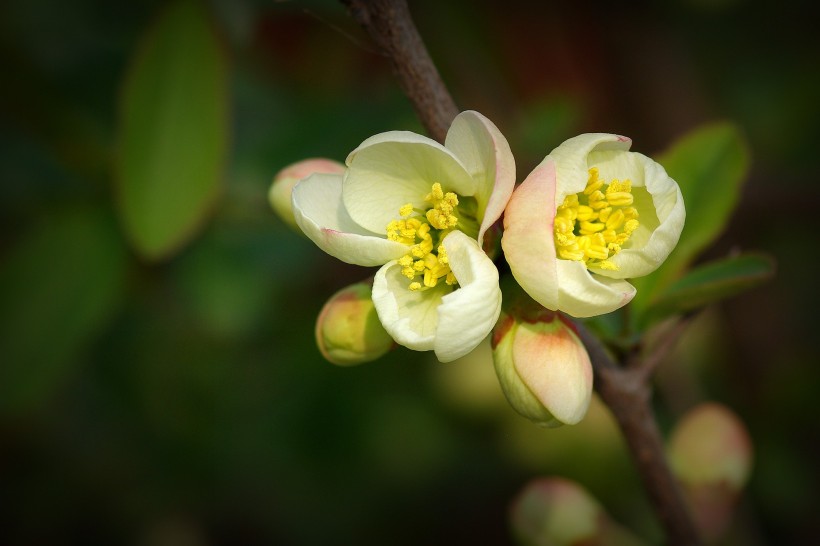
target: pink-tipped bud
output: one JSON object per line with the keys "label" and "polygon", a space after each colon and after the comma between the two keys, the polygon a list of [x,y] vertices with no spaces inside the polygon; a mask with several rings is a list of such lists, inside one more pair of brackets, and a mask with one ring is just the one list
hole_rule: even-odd
{"label": "pink-tipped bud", "polygon": [[495,369],[506,398],[516,411],[541,426],[551,427],[581,422],[587,411],[591,400],[593,380],[591,363],[585,348],[568,322],[558,313],[547,310],[530,300],[526,308],[515,307],[501,314],[493,333],[492,341]]}
{"label": "pink-tipped bud", "polygon": [[612,520],[595,498],[577,483],[563,478],[551,477],[534,480],[525,487],[511,506],[511,524],[514,535],[520,544],[531,546],[551,545],[558,546],[586,545],[609,546],[636,546],[643,544],[624,528]]}
{"label": "pink-tipped bud", "polygon": [[313,158],[300,161],[292,164],[279,171],[274,178],[268,194],[269,201],[275,213],[287,224],[301,234],[301,230],[296,224],[292,210],[291,196],[293,188],[298,181],[314,173],[340,174],[344,172],[345,168],[343,164],[329,159]]}
{"label": "pink-tipped bud", "polygon": [[696,407],[681,419],[674,431],[668,444],[668,453],[672,470],[681,482],[695,518],[704,537],[711,540],[719,537],[729,523],[736,500],[749,477],[752,461],[752,448],[748,433],[739,418],[726,407],[713,403],[706,403]]}
{"label": "pink-tipped bud", "polygon": [[329,299],[318,316],[316,326],[316,339],[319,350],[329,362],[342,366],[351,366],[375,360],[387,353],[394,345],[394,341],[381,325],[371,298],[371,283],[358,283],[340,290]]}

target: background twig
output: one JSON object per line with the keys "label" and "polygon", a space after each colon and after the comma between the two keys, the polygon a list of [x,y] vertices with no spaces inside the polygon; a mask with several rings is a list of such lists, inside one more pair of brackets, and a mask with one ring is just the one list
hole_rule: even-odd
{"label": "background twig", "polygon": [[347,6],[351,16],[367,31],[378,47],[390,60],[402,90],[410,100],[417,115],[431,137],[443,143],[448,129],[452,121],[458,113],[456,105],[441,79],[411,18],[406,0],[341,0]]}

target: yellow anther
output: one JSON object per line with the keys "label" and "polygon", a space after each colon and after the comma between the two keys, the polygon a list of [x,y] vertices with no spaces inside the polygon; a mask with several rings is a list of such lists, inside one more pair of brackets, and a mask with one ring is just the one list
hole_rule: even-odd
{"label": "yellow anther", "polygon": [[606,220],[602,219],[605,223],[608,230],[617,230],[624,223],[625,217],[623,210],[618,210],[611,214]]}
{"label": "yellow anther", "polygon": [[554,220],[554,241],[558,258],[584,262],[587,267],[608,270],[617,270],[618,266],[608,258],[620,252],[638,226],[638,211],[633,206],[632,184],[630,180],[611,180],[607,185],[596,167],[588,170],[589,177],[583,192],[566,196],[561,205],[557,208]]}
{"label": "yellow anther", "polygon": [[446,250],[443,245],[440,245],[437,249],[438,257],[438,261],[443,264],[447,264],[449,263],[449,259],[447,255]]}
{"label": "yellow anther", "polygon": [[579,261],[583,260],[585,255],[583,251],[579,249],[575,248],[576,249],[560,249],[558,252],[559,257],[563,258],[568,260]]}
{"label": "yellow anther", "polygon": [[599,173],[597,168],[590,168],[589,171],[589,178],[585,189],[583,193],[588,196],[603,186],[603,181],[599,179]]}
{"label": "yellow anther", "polygon": [[615,242],[618,236],[618,235],[614,229],[608,229],[601,232],[601,234],[605,242],[610,243]]}
{"label": "yellow anther", "polygon": [[594,233],[604,230],[606,226],[602,223],[598,222],[594,222],[582,221],[580,224],[580,233],[584,235],[588,235]]}
{"label": "yellow anther", "polygon": [[613,192],[607,194],[606,199],[610,205],[615,206],[630,206],[633,202],[633,197],[631,193],[625,192]]}
{"label": "yellow anther", "polygon": [[574,234],[556,233],[555,237],[555,241],[558,246],[566,247],[575,244],[575,240],[576,238]]}
{"label": "yellow anther", "polygon": [[554,223],[554,227],[556,232],[563,233],[570,233],[574,227],[574,223],[563,216],[555,217]]}
{"label": "yellow anther", "polygon": [[580,221],[587,221],[596,219],[598,215],[592,208],[588,206],[583,205],[577,207],[577,214],[576,218]]}
{"label": "yellow anther", "polygon": [[[407,203],[398,209],[401,219],[389,222],[386,227],[387,239],[408,245],[408,253],[397,260],[402,274],[411,280],[407,287],[411,290],[420,290],[435,287],[439,278],[445,278],[448,285],[458,284],[450,269],[447,254],[440,242],[460,221],[456,213],[459,202],[458,197],[454,192],[444,192],[440,183],[434,183],[425,198],[430,204],[426,211],[415,209],[412,203]],[[421,214],[412,217],[415,212]],[[569,224],[571,230],[572,220]]]}

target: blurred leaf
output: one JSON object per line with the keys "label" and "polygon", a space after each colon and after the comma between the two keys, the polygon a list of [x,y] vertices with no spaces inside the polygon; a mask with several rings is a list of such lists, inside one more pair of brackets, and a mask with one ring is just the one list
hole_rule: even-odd
{"label": "blurred leaf", "polygon": [[772,278],[775,270],[774,260],[768,256],[756,254],[745,254],[738,256],[711,262],[696,268],[681,279],[674,283],[656,299],[642,316],[642,321],[644,326],[674,314],[694,310],[751,289]]}
{"label": "blurred leaf", "polygon": [[719,123],[699,128],[682,138],[656,160],[665,167],[670,176],[679,184],[686,207],[686,222],[677,246],[660,268],[650,275],[632,281],[638,293],[631,304],[636,316],[647,308],[663,289],[670,285],[704,248],[708,246],[723,231],[739,198],[741,185],[746,176],[749,165],[749,155],[744,139],[737,128],[729,123]]}
{"label": "blurred leaf", "polygon": [[115,222],[106,213],[82,209],[55,215],[19,243],[6,258],[0,277],[0,342],[3,364],[0,368],[0,412],[17,412],[33,409],[47,400],[71,372],[73,366],[79,365],[78,353],[103,326],[119,304],[123,289],[127,264],[127,256],[124,245],[117,235]]}
{"label": "blurred leaf", "polygon": [[122,218],[128,235],[141,254],[150,259],[160,259],[171,253],[188,240],[206,217],[219,192],[228,143],[228,75],[225,55],[204,9],[192,0],[182,0],[171,5],[147,35],[134,60],[125,84],[121,106],[120,157],[116,167]]}

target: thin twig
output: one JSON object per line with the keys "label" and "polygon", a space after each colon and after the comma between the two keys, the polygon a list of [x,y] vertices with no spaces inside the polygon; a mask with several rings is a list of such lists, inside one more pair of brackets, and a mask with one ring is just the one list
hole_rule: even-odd
{"label": "thin twig", "polygon": [[651,410],[651,390],[645,368],[641,367],[632,369],[619,367],[611,358],[598,338],[592,334],[582,325],[575,322],[580,337],[587,349],[593,368],[595,380],[595,389],[611,411],[623,433],[645,489],[666,532],[668,544],[689,546],[701,544],[696,527],[686,505],[679,486],[673,475],[667,462],[662,438]]}
{"label": "thin twig", "polygon": [[640,374],[642,381],[647,382],[649,381],[657,368],[665,359],[673,349],[696,315],[694,312],[681,317],[661,333],[648,354],[643,356],[636,355],[628,361],[627,366],[630,369],[635,371]]}
{"label": "thin twig", "polygon": [[443,143],[448,129],[452,121],[458,113],[455,103],[446,88],[412,20],[406,0],[340,0],[347,6],[351,16],[368,32],[375,43],[390,59],[401,88],[410,100],[418,117],[431,137]]}

